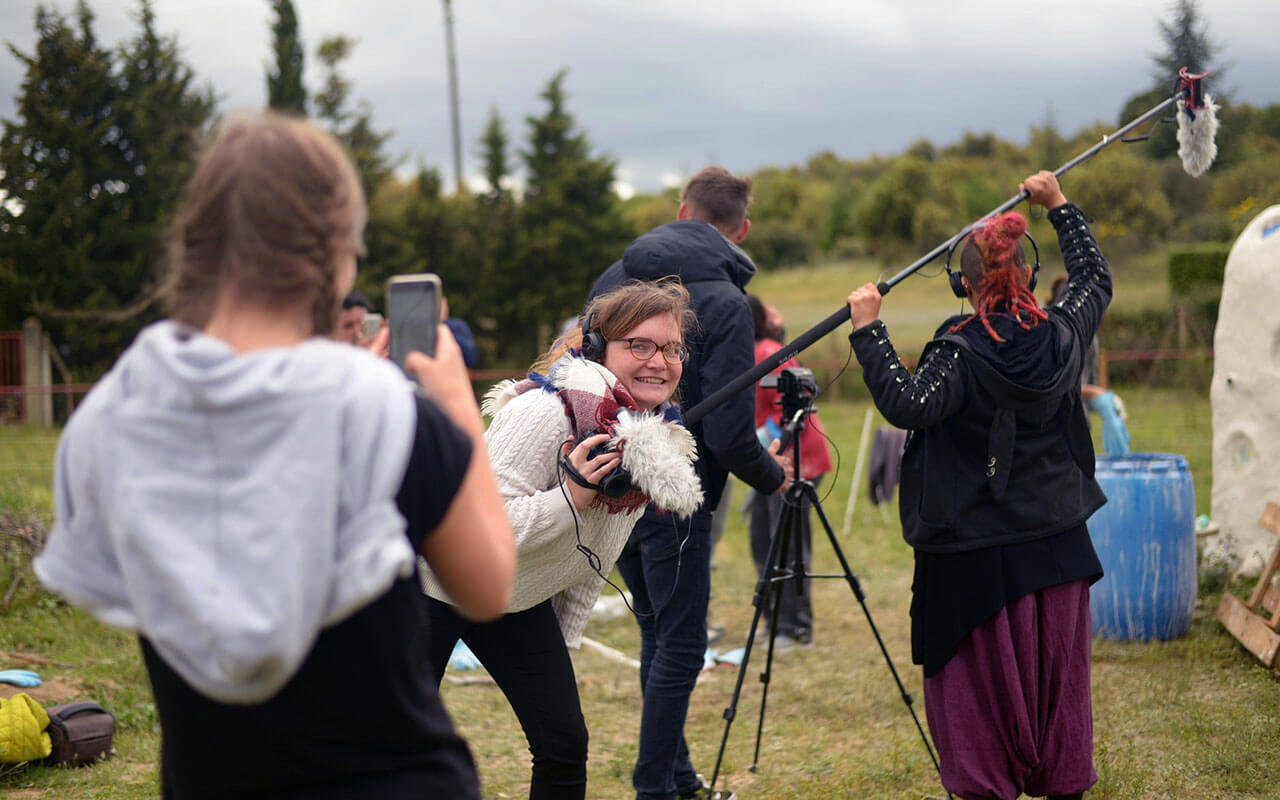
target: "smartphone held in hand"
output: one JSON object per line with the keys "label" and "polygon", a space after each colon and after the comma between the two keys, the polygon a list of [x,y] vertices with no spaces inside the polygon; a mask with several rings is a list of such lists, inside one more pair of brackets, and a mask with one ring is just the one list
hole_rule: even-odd
{"label": "smartphone held in hand", "polygon": [[419,351],[434,358],[436,347],[437,329],[440,321],[441,303],[441,282],[437,275],[430,272],[395,276],[388,281],[386,309],[390,327],[390,352],[392,360],[403,369],[408,352]]}
{"label": "smartphone held in hand", "polygon": [[380,313],[374,312],[369,312],[366,316],[363,327],[362,337],[365,342],[371,342],[379,331],[383,322],[383,317]]}

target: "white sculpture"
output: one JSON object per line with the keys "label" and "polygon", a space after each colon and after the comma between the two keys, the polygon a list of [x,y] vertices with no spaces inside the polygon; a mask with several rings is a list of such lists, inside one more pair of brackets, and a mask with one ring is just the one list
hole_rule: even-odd
{"label": "white sculpture", "polygon": [[1210,395],[1213,419],[1213,456],[1212,517],[1220,527],[1217,555],[1240,563],[1236,576],[1256,577],[1275,544],[1275,537],[1257,524],[1268,501],[1280,502],[1280,205],[1273,205],[1254,218],[1237,239],[1227,260],[1214,341],[1214,369]]}

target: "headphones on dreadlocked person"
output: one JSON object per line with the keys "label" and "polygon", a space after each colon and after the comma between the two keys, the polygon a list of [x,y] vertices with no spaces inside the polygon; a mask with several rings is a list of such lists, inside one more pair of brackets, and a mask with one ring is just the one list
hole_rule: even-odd
{"label": "headphones on dreadlocked person", "polygon": [[[949,285],[955,296],[962,299],[968,296],[962,281],[963,273],[959,271],[953,272],[950,267],[953,254],[960,243],[966,241],[970,235],[988,224],[985,219],[968,225],[955,239],[948,250],[945,265]],[[1034,291],[1037,284],[1038,272],[1040,268],[1040,256],[1036,242],[1027,230],[1023,235],[1030,243],[1033,249],[1034,257],[1034,262],[1029,283],[1029,290]]]}
{"label": "headphones on dreadlocked person", "polygon": [[607,344],[602,334],[592,329],[595,323],[596,314],[593,310],[583,314],[581,322],[581,331],[582,335],[581,352],[583,358],[600,363],[604,362]]}

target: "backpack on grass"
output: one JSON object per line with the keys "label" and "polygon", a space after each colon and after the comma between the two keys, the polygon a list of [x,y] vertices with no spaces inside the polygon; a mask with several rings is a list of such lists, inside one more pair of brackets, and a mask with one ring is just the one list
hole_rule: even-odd
{"label": "backpack on grass", "polygon": [[97,703],[90,701],[82,701],[49,707],[46,710],[50,721],[47,729],[52,741],[52,751],[47,763],[81,766],[109,756],[111,752],[115,721],[114,716]]}

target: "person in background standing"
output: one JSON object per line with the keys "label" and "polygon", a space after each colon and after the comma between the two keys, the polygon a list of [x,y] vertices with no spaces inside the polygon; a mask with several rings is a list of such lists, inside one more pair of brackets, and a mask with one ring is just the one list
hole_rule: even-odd
{"label": "person in background standing", "polygon": [[364,331],[366,317],[373,309],[372,305],[368,299],[360,293],[353,290],[347,293],[342,302],[338,323],[334,335],[335,339],[354,345],[365,346]]}
{"label": "person in background standing", "polygon": [[[760,444],[753,429],[753,391],[747,387],[690,427],[697,444],[697,469],[706,499],[687,524],[651,507],[635,527],[617,565],[632,592],[642,634],[640,675],[643,698],[638,754],[632,778],[638,800],[668,800],[706,795],[704,782],[694,769],[683,733],[690,697],[703,666],[707,642],[707,613],[710,588],[711,520],[730,472],[767,495],[784,488],[787,478],[783,459]],[[695,174],[684,188],[676,219],[637,238],[617,262],[604,271],[589,294],[593,298],[634,280],[653,281],[675,275],[689,292],[698,322],[686,341],[690,353],[677,396],[684,407],[695,405],[752,366],[753,326],[744,288],[756,272],[756,266],[739,246],[751,229],[747,214],[752,182],[714,165]]]}
{"label": "person in background standing", "polygon": [[443,323],[453,335],[463,355],[465,365],[469,368],[473,368],[479,363],[479,352],[474,335],[465,320],[451,316],[449,312],[449,305],[446,297],[441,297],[441,318]]}
{"label": "person in background standing", "polygon": [[[813,622],[809,580],[802,579],[798,594],[791,580],[783,586],[776,630],[772,631],[776,650],[786,650],[797,644],[812,644]],[[758,576],[764,578],[769,567],[767,560],[773,536],[787,498],[781,494],[755,494],[752,499],[750,523],[750,542]],[[832,461],[825,434],[816,412],[808,415],[799,443],[801,477],[817,485],[832,468]],[[755,335],[755,360],[757,364],[782,349],[782,314],[750,293],[747,298],[752,310]],[[759,433],[771,423],[780,431],[782,426],[779,392],[775,389],[756,386],[755,423]],[[806,498],[798,513],[799,525],[790,547],[799,547],[804,571],[812,571],[811,510]],[[794,357],[784,362],[770,374],[775,375],[788,367],[801,366]],[[772,609],[765,608],[764,619],[772,620]]]}

